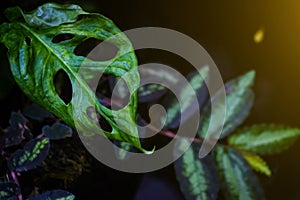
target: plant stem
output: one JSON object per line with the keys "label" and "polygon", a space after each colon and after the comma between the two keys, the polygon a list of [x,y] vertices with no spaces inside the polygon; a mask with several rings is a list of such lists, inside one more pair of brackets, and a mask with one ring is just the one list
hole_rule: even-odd
{"label": "plant stem", "polygon": [[[19,186],[20,186],[17,176],[15,172],[16,171],[11,171],[11,176],[16,184]],[[23,200],[22,194],[20,194],[22,193],[18,194],[18,198],[19,200]]]}
{"label": "plant stem", "polygon": [[[149,128],[154,131],[162,135],[173,139],[173,138],[177,139],[182,137],[176,135],[176,134],[171,131],[167,130],[161,130],[154,126],[150,124],[149,123],[148,128]],[[112,103],[116,106],[120,108],[122,108],[122,104],[118,101],[115,101],[102,95],[98,98],[99,102],[105,105],[106,106],[111,106]],[[203,142],[203,140],[198,138],[189,138],[191,141],[197,143],[202,144]],[[148,124],[144,119],[140,118],[141,122],[146,125]]]}
{"label": "plant stem", "polygon": [[[148,128],[149,128],[154,131],[162,135],[173,139],[173,138],[178,139],[178,138],[182,138],[182,137],[177,135],[171,131],[169,130],[161,130],[150,124],[148,124]],[[190,138],[189,137],[190,141],[197,143],[202,144],[203,140],[202,140],[198,138]],[[148,123],[146,122],[145,121],[145,120],[141,118],[142,119],[140,119],[142,123],[146,125]]]}

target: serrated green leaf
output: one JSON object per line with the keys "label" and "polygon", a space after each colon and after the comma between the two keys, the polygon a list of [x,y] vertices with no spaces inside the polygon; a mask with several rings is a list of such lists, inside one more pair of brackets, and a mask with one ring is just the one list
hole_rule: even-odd
{"label": "serrated green leaf", "polygon": [[269,155],[279,153],[287,149],[296,141],[300,134],[300,129],[296,128],[287,127],[282,125],[268,124],[261,124],[259,125],[254,125],[250,127],[246,127],[239,130],[228,139],[229,144],[233,146],[238,149],[256,153],[260,155]]}
{"label": "serrated green leaf", "polygon": [[[200,71],[200,73],[197,71],[191,73],[186,77],[190,85],[189,86],[185,85],[179,85],[176,87],[180,87],[179,93],[179,97],[184,104],[180,106],[178,101],[173,94],[166,95],[163,100],[163,104],[166,110],[167,114],[166,118],[165,127],[176,128],[182,123],[183,123],[196,112],[200,112],[200,108],[206,99],[207,95],[204,79],[207,79],[209,74],[209,67],[205,65]],[[194,90],[192,91],[186,88],[190,87]],[[197,99],[192,99],[196,95]],[[165,121],[164,117],[161,121]],[[196,100],[198,100],[198,106]]]}
{"label": "serrated green leaf", "polygon": [[27,200],[71,200],[75,199],[75,196],[71,193],[67,191],[61,190],[54,190],[52,191],[45,192],[43,193],[38,195],[32,196],[26,199]]}
{"label": "serrated green leaf", "polygon": [[22,172],[22,171],[26,171],[34,168],[42,163],[46,157],[47,157],[50,146],[50,142],[48,138],[37,138],[32,140],[25,145],[24,149],[20,150],[18,150],[9,157],[8,162],[8,166],[10,170]]}
{"label": "serrated green leaf", "polygon": [[209,200],[216,199],[218,194],[219,186],[219,181],[217,177],[217,173],[215,164],[209,155],[202,159],[198,159],[198,152],[201,146],[197,144],[193,144],[190,148],[185,151],[187,147],[188,143],[187,139],[180,139],[182,138],[176,140],[175,146],[174,148],[175,154],[182,153],[184,150],[184,154],[180,158],[175,161],[174,165],[176,176],[182,192],[186,199],[190,200],[194,199],[201,200]]}
{"label": "serrated green leaf", "polygon": [[255,154],[248,152],[242,151],[240,152],[243,157],[248,163],[252,168],[253,169],[267,176],[271,176],[271,171],[269,167],[265,161],[259,156]]}
{"label": "serrated green leaf", "polygon": [[70,127],[58,122],[56,123],[55,123],[50,127],[49,125],[45,125],[42,129],[42,133],[51,140],[56,140],[63,139],[67,137],[71,137],[73,132],[71,128]]}
{"label": "serrated green leaf", "polygon": [[[88,136],[95,134],[100,134],[112,139],[124,141],[130,143],[139,149],[143,151],[138,138],[138,133],[136,123],[137,92],[133,92],[139,86],[139,75],[137,69],[137,61],[131,44],[128,39],[117,27],[111,20],[99,14],[90,14],[82,11],[79,7],[74,5],[66,6],[55,4],[45,4],[35,11],[28,13],[24,13],[19,9],[11,9],[6,11],[6,15],[11,19],[11,23],[5,23],[0,26],[0,42],[4,43],[8,50],[8,55],[12,72],[17,83],[27,96],[74,128],[74,118],[78,122],[76,128]],[[122,76],[126,82],[131,93],[130,100],[128,104],[122,109],[115,111],[110,110],[103,105],[99,103],[96,96],[86,82],[98,77],[99,73],[109,74],[116,76]],[[114,59],[106,61],[96,61],[80,56],[74,54],[74,49],[85,40],[90,38],[94,38],[103,41],[109,38],[109,42],[118,47],[119,51]],[[59,70],[66,72],[72,85],[73,97],[70,103],[65,104],[56,92],[53,79]],[[87,116],[87,110],[91,107],[95,107],[97,112],[112,126],[112,132],[107,132],[99,128],[96,123]],[[61,34],[70,34],[75,36],[71,39],[55,43],[52,42],[53,38]],[[81,103],[72,111],[74,102]],[[79,15],[82,15],[82,19],[76,21]],[[81,71],[80,75],[77,74],[79,67]]]}
{"label": "serrated green leaf", "polygon": [[225,195],[226,199],[234,200],[235,199],[250,200],[254,200],[258,199],[262,200],[265,199],[263,191],[257,178],[250,167],[240,154],[237,153],[234,149],[230,148],[226,148],[221,146],[217,146],[214,151],[220,176],[222,180],[222,184],[221,188]]}
{"label": "serrated green leaf", "polygon": [[16,183],[12,182],[0,182],[0,200],[8,199],[14,197],[15,197],[20,193],[20,189],[19,187]]}
{"label": "serrated green leaf", "polygon": [[[226,83],[225,85],[226,99],[226,107],[224,108],[225,105],[219,104],[214,113],[212,113],[210,108],[211,104],[209,101],[204,107],[200,128],[199,129],[198,134],[201,138],[205,138],[206,133],[212,115],[217,116],[219,115],[219,112],[223,112],[223,110],[226,109],[225,121],[222,132],[220,138],[223,138],[229,134],[245,120],[248,115],[253,104],[254,94],[251,89],[254,81],[255,75],[255,71],[251,71],[247,73]],[[210,99],[213,101],[218,101],[221,96],[222,92],[218,92]],[[217,130],[220,124],[212,124],[215,126],[215,130]]]}

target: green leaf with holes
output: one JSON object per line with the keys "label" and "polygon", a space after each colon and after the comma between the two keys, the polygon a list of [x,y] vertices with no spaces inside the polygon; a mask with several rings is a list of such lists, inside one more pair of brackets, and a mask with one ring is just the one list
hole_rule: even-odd
{"label": "green leaf with holes", "polygon": [[[0,27],[0,42],[5,44],[8,49],[8,56],[14,78],[24,93],[36,103],[42,106],[55,115],[60,118],[70,126],[74,128],[76,123],[76,129],[85,136],[91,136],[96,134],[100,134],[112,139],[123,141],[130,143],[139,149],[145,152],[140,145],[136,123],[137,94],[136,90],[139,84],[139,76],[137,68],[137,61],[131,44],[127,37],[123,34],[111,20],[99,14],[83,12],[79,6],[73,5],[61,5],[52,3],[48,3],[41,6],[34,11],[25,14],[20,8],[12,8],[5,11],[6,15],[10,21],[9,23],[3,23]],[[131,96],[128,104],[121,109],[117,110],[112,110],[99,103],[95,94],[89,86],[96,79],[100,78],[102,73],[113,75],[118,77],[122,76],[128,86]],[[84,41],[89,39],[95,39],[108,42],[114,45],[118,48],[118,52],[113,59],[102,61],[97,61],[90,58],[74,54],[75,49]],[[68,76],[72,85],[73,95],[71,101],[67,104],[60,98],[55,89],[53,77],[62,69]],[[112,132],[102,130],[96,122],[87,115],[87,110],[91,107],[96,108],[95,112],[100,114],[112,127]],[[73,36],[58,42],[53,39],[61,35]],[[93,55],[98,53],[97,47]]]}
{"label": "green leaf with holes", "polygon": [[226,199],[241,199],[246,200],[265,199],[264,193],[256,176],[248,164],[239,153],[237,153],[234,149],[221,146],[217,146],[214,152],[220,177],[221,177],[221,189],[225,195]]}
{"label": "green leaf with holes", "polygon": [[8,166],[10,170],[16,171],[20,172],[25,171],[32,169],[33,169],[42,163],[46,157],[47,157],[50,146],[50,142],[48,138],[37,138],[32,140],[25,145],[24,149],[20,150],[18,150],[9,157],[8,162]]}
{"label": "green leaf with holes", "polygon": [[[206,134],[212,115],[216,116],[220,115],[223,111],[225,106],[226,112],[226,116],[225,116],[223,129],[221,135],[221,139],[228,135],[237,127],[244,122],[244,121],[249,114],[254,100],[254,94],[251,88],[254,82],[255,74],[254,70],[249,72],[230,81],[225,84],[226,100],[226,106],[221,103],[217,105],[219,107],[215,108],[215,113],[211,113],[211,103],[209,102],[204,106],[202,118],[200,127],[198,133],[199,137],[205,138]],[[217,101],[223,97],[219,96],[223,93],[221,91],[214,94],[210,101]],[[216,131],[221,124],[216,124],[212,123],[212,125]]]}
{"label": "green leaf with holes", "polygon": [[218,194],[219,186],[219,181],[215,164],[210,155],[202,159],[199,159],[198,154],[200,148],[200,144],[192,144],[192,146],[186,150],[188,143],[187,139],[183,138],[184,139],[177,139],[175,145],[174,151],[175,155],[184,152],[184,153],[179,159],[175,161],[174,165],[176,176],[182,192],[186,199],[209,200],[216,199]]}
{"label": "green leaf with holes", "polygon": [[26,199],[29,200],[74,200],[75,198],[75,196],[71,193],[67,191],[61,190],[55,190],[51,191],[45,192],[44,193],[37,195],[32,196]]}
{"label": "green leaf with holes", "polygon": [[18,197],[16,196],[20,193],[20,189],[19,187],[16,183],[12,182],[0,182],[0,199],[7,199],[12,198],[13,200],[13,197]]}
{"label": "green leaf with holes", "polygon": [[239,130],[234,134],[230,136],[228,140],[229,144],[233,146],[238,149],[251,152],[256,153],[260,155],[269,155],[279,153],[283,151],[288,149],[298,139],[300,135],[300,129],[296,128],[289,127],[281,125],[269,124],[261,124],[259,125],[255,125],[248,127],[243,128]]}

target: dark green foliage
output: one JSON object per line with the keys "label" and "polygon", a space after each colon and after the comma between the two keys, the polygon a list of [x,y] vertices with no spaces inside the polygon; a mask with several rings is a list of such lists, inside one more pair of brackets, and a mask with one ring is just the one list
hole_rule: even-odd
{"label": "dark green foliage", "polygon": [[210,155],[203,159],[198,159],[198,153],[201,146],[197,144],[193,144],[189,149],[185,151],[189,144],[186,139],[177,139],[175,146],[175,154],[184,152],[182,157],[175,161],[174,166],[177,178],[182,191],[186,199],[193,200],[191,199],[204,200],[212,200],[217,198],[219,187],[219,182],[218,178],[215,164]]}
{"label": "dark green foliage", "polygon": [[[196,112],[199,112],[201,107],[207,96],[204,79],[207,79],[209,74],[209,68],[206,66],[201,69],[200,75],[198,71],[197,72],[193,72],[187,76],[187,80],[189,81],[189,85],[181,85],[182,83],[178,85],[179,89],[179,97],[183,103],[183,105],[180,105],[177,99],[170,94],[165,97],[163,101],[163,105],[165,105],[167,114],[167,118],[165,124],[166,127],[173,128],[177,128],[181,122],[183,123]],[[195,102],[196,99],[199,102]],[[189,89],[191,86],[192,90]],[[160,121],[164,121],[163,119]],[[181,120],[182,117],[182,122]]]}
{"label": "dark green foliage", "polygon": [[33,169],[42,163],[46,157],[47,157],[50,146],[50,142],[48,138],[37,138],[30,141],[30,142],[25,145],[24,149],[20,150],[18,150],[9,157],[8,164],[10,170],[15,171],[20,171],[18,172],[26,171],[32,169]]}
{"label": "dark green foliage", "polygon": [[[226,97],[226,105],[221,104],[219,104],[214,114],[210,112],[210,102],[207,103],[204,108],[201,126],[199,130],[198,135],[203,138],[205,137],[208,126],[209,125],[211,116],[214,115],[218,116],[223,110],[225,105],[226,107],[226,112],[225,121],[222,132],[221,137],[222,138],[226,136],[234,130],[238,126],[243,122],[248,115],[252,106],[254,98],[254,94],[250,88],[251,88],[254,82],[255,72],[251,71],[247,73],[226,83],[225,85]],[[218,102],[221,92],[217,92],[211,99],[214,101]],[[220,124],[212,125],[216,128],[213,130],[217,130]]]}
{"label": "dark green foliage", "polygon": [[243,128],[237,131],[237,133],[231,136],[228,140],[229,144],[239,149],[244,150],[262,155],[269,155],[279,153],[285,150],[291,146],[298,138],[300,134],[300,129],[288,127],[280,125],[269,124],[261,124]]}
{"label": "dark green foliage", "polygon": [[246,162],[241,155],[237,153],[234,149],[220,146],[215,148],[215,159],[216,159],[219,172],[221,178],[222,184],[221,188],[225,195],[226,199],[230,199],[234,200],[236,199],[249,200],[254,200],[258,199],[263,200],[264,198],[264,194],[262,190],[259,182],[257,178],[250,167]]}
{"label": "dark green foliage", "polygon": [[71,137],[72,135],[72,129],[69,127],[63,124],[58,122],[59,123],[54,123],[51,127],[47,125],[42,128],[42,133],[47,137],[52,140],[56,140],[63,139],[67,137]]}
{"label": "dark green foliage", "polygon": [[16,183],[12,182],[0,182],[0,200],[9,199],[9,198],[14,199],[14,198],[17,199],[16,196],[20,193],[20,189],[19,187]]}
{"label": "dark green foliage", "polygon": [[243,157],[253,169],[261,173],[266,175],[267,176],[271,176],[271,171],[269,167],[265,161],[259,156],[253,153],[242,151],[240,152]]}
{"label": "dark green foliage", "polygon": [[49,191],[41,194],[30,197],[26,200],[71,200],[75,199],[75,196],[69,192],[62,190],[52,190],[54,191]]}

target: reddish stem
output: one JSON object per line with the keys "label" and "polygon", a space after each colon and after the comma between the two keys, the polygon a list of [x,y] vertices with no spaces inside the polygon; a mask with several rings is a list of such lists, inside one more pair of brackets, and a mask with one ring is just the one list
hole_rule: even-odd
{"label": "reddish stem", "polygon": [[[17,176],[15,171],[11,171],[11,176],[16,184],[19,186],[20,186]],[[18,198],[19,200],[23,200],[22,194],[20,194],[22,193],[18,194]]]}
{"label": "reddish stem", "polygon": [[[172,132],[168,130],[161,130],[151,125],[148,125],[149,128],[154,131],[160,134],[170,138],[180,138],[180,136],[178,136]],[[118,101],[114,101],[111,99],[104,96],[100,96],[102,97],[98,101],[106,106],[111,106],[112,101],[116,106],[121,108],[122,106],[120,102]],[[198,138],[190,138],[191,141],[194,142],[201,144],[202,144],[203,140],[202,140]],[[143,119],[141,119],[142,123],[146,124],[144,125],[149,124]]]}

